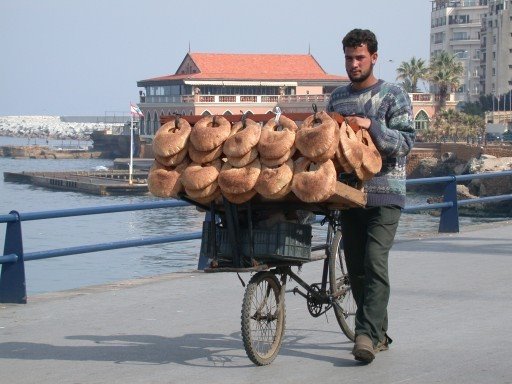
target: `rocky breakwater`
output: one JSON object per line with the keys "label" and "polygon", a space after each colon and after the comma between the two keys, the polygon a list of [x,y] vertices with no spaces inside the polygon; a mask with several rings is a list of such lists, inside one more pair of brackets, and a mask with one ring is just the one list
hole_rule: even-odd
{"label": "rocky breakwater", "polygon": [[[438,177],[452,175],[477,174],[491,172],[508,171],[512,170],[512,157],[497,157],[485,154],[481,154],[478,158],[472,158],[468,161],[461,161],[452,153],[445,153],[439,158],[427,158],[421,159],[414,171],[408,177],[415,178]],[[462,182],[457,185],[458,200],[463,200],[491,196],[512,194],[512,176],[505,176],[485,179],[475,179],[466,182]],[[488,217],[512,217],[512,201],[503,201],[490,203],[477,203],[459,207],[459,214],[466,215]],[[430,203],[442,201],[442,196],[434,194],[443,192],[444,184],[436,184],[429,186],[422,185],[407,188],[409,190],[433,195],[426,201]]]}
{"label": "rocky breakwater", "polygon": [[31,138],[41,138],[61,140],[88,140],[91,133],[96,130],[102,130],[111,129],[120,125],[114,124],[98,122],[94,123],[68,122],[64,121],[58,116],[30,116],[0,116],[0,136],[20,137]]}
{"label": "rocky breakwater", "polygon": [[103,156],[100,151],[91,150],[87,147],[69,147],[63,148],[55,142],[66,140],[75,141],[78,143],[89,140],[92,132],[97,131],[102,131],[119,127],[119,124],[115,124],[98,122],[94,123],[72,122],[63,121],[59,116],[0,116],[0,136],[26,138],[30,144],[31,139],[45,139],[47,143],[52,140],[55,145],[10,145],[0,146],[0,157],[24,158],[53,158],[57,159],[68,158],[95,158]]}

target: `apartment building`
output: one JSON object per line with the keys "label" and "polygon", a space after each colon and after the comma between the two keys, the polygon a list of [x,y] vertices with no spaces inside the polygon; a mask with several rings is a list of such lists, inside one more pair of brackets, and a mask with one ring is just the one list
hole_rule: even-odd
{"label": "apartment building", "polygon": [[[502,97],[512,91],[512,0],[434,0],[432,3],[431,26],[430,59],[443,50],[452,54],[464,65],[464,74],[460,82],[460,86],[455,95],[456,101],[476,101],[481,94],[488,95],[493,95],[497,98]],[[430,91],[435,93],[435,88]]]}
{"label": "apartment building", "polygon": [[[476,101],[483,88],[480,80],[483,68],[480,63],[482,52],[481,32],[483,15],[487,13],[489,0],[432,0],[430,48],[430,60],[443,50],[452,54],[464,65],[464,74],[460,82],[460,86],[455,93],[455,100],[460,101]],[[430,91],[435,93],[435,88]]]}
{"label": "apartment building", "polygon": [[498,97],[505,95],[511,91],[512,87],[512,14],[511,10],[512,4],[512,0],[488,0],[488,7],[482,18],[481,35],[481,88],[484,94],[492,94]]}

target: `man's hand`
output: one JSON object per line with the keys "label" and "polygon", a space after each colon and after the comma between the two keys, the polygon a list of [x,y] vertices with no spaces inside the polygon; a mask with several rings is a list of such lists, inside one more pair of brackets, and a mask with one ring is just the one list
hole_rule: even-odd
{"label": "man's hand", "polygon": [[345,119],[347,122],[353,129],[359,127],[359,128],[368,130],[369,129],[371,124],[371,120],[365,117],[355,116],[346,116]]}

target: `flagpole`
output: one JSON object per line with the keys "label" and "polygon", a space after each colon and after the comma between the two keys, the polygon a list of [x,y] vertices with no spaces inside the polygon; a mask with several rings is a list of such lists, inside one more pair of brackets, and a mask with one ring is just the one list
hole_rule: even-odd
{"label": "flagpole", "polygon": [[132,182],[133,164],[133,123],[134,125],[133,113],[131,113],[131,118],[130,137],[130,154],[129,173],[129,183],[131,186]]}

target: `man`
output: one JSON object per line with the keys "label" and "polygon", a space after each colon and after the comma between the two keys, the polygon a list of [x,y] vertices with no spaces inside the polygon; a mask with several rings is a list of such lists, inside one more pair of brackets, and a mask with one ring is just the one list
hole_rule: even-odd
{"label": "man", "polygon": [[405,173],[406,155],[412,150],[415,135],[411,103],[407,93],[401,87],[376,78],[372,72],[378,58],[378,44],[374,33],[368,30],[354,29],[343,38],[343,46],[346,70],[351,83],[336,89],[332,94],[327,108],[329,112],[336,112],[344,116],[350,125],[356,125],[368,131],[375,145],[381,154],[383,163],[381,170],[370,180],[365,183],[364,189],[367,194],[367,207],[343,210],[341,214],[342,231],[345,257],[354,297],[358,306],[355,318],[355,343],[352,352],[356,360],[366,363],[372,362],[377,352],[388,349],[391,340],[387,334],[388,323],[387,308],[390,291],[388,272],[388,255],[393,243],[401,212],[405,204]]}

